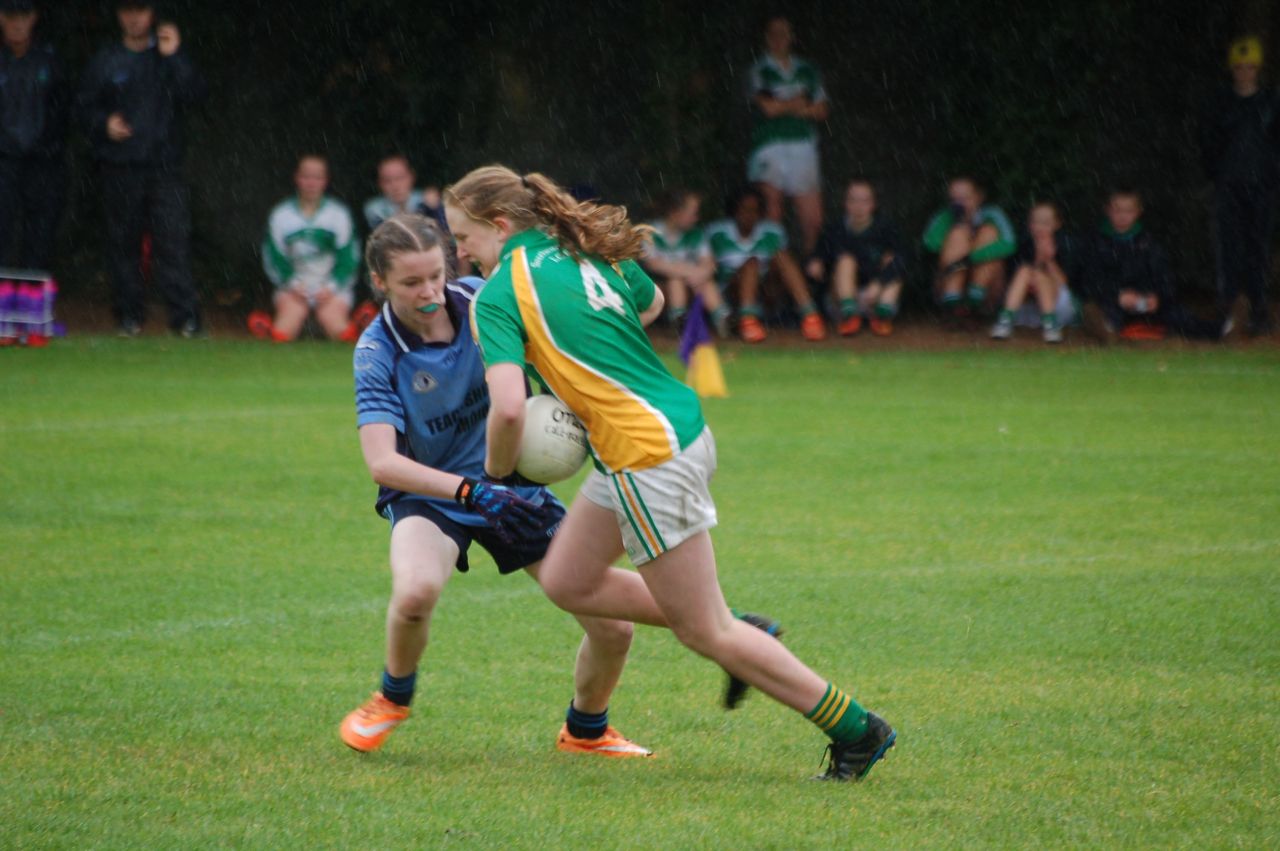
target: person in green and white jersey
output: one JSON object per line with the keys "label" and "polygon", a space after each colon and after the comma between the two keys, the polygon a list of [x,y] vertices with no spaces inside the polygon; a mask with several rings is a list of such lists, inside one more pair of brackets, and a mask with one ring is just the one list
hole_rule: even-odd
{"label": "person in green and white jersey", "polygon": [[349,208],[326,194],[329,179],[328,160],[321,155],[307,154],[300,158],[294,176],[296,195],[278,204],[270,214],[262,246],[263,269],[274,286],[274,320],[259,313],[250,315],[250,330],[258,336],[284,342],[295,340],[311,311],[329,338],[354,343],[359,331],[350,321],[354,285],[358,271],[360,247]]}
{"label": "person in green and white jersey", "polygon": [[666,316],[674,328],[681,329],[687,312],[691,293],[702,294],[705,304],[708,298],[716,298],[714,283],[715,264],[701,228],[698,224],[702,199],[697,193],[687,190],[675,190],[662,199],[659,218],[649,223],[653,230],[640,261],[664,293],[667,307]]}
{"label": "person in green and white jersey", "polygon": [[948,183],[948,206],[937,212],[927,225],[923,237],[924,248],[938,256],[934,294],[948,319],[993,308],[1002,299],[1006,281],[1006,260],[1017,251],[1017,235],[1009,219],[1000,207],[986,203],[985,190],[977,180],[969,176],[958,176]]}
{"label": "person in green and white jersey", "polygon": [[[648,228],[631,223],[622,207],[577,201],[545,175],[489,166],[472,171],[444,192],[447,215],[460,258],[473,260],[488,280],[470,307],[472,330],[483,358],[490,403],[486,424],[485,475],[500,482],[513,474],[525,424],[527,368],[585,425],[594,464],[554,537],[540,568],[541,586],[553,602],[571,613],[669,627],[681,643],[813,722],[830,737],[830,763],[822,779],[844,781],[862,778],[895,742],[896,734],[889,724],[806,666],[781,643],[767,621],[748,621],[725,605],[709,531],[718,521],[708,484],[717,464],[716,446],[696,393],[669,373],[643,329],[663,308],[662,294],[635,260],[643,254]],[[632,573],[613,566],[625,551],[650,594],[639,594]]]}
{"label": "person in green and white jersey", "polygon": [[760,343],[767,337],[760,300],[761,289],[767,279],[779,280],[792,300],[800,317],[802,334],[810,341],[820,341],[826,337],[825,323],[813,299],[799,265],[788,250],[785,231],[775,222],[762,218],[764,203],[761,193],[752,186],[741,191],[730,200],[731,217],[712,223],[706,230],[707,244],[716,265],[716,275],[720,291],[706,302],[713,324],[723,334],[732,313],[726,299],[732,295],[738,302],[738,332],[746,343]]}
{"label": "person in green and white jersey", "polygon": [[814,64],[791,54],[795,38],[791,23],[785,16],[774,16],[766,22],[765,33],[766,53],[750,68],[749,85],[754,118],[747,178],[761,189],[766,201],[765,216],[773,221],[782,222],[784,199],[790,197],[802,236],[801,250],[806,256],[813,251],[822,225],[822,212],[817,125],[829,118],[830,104],[819,73]]}

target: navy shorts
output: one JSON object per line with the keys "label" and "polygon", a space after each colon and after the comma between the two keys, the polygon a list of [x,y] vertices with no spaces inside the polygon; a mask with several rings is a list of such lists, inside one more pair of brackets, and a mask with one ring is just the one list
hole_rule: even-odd
{"label": "navy shorts", "polygon": [[461,572],[469,571],[468,550],[472,542],[478,543],[493,557],[501,574],[509,574],[525,568],[539,561],[544,557],[553,536],[566,514],[563,504],[547,491],[544,507],[548,510],[548,521],[540,532],[513,545],[506,542],[488,525],[471,526],[458,523],[424,501],[413,499],[399,499],[387,504],[381,513],[394,525],[405,517],[416,516],[425,518],[436,526],[457,545],[459,553],[455,568]]}

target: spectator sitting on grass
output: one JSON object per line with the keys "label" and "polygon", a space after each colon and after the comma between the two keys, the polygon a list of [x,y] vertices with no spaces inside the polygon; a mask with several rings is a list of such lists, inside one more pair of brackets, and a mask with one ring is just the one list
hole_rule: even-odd
{"label": "spectator sitting on grass", "polygon": [[1008,218],[998,206],[986,204],[984,188],[973,177],[961,176],[952,179],[948,186],[948,206],[937,213],[929,222],[923,236],[924,248],[938,256],[935,295],[946,317],[951,318],[977,312],[998,301],[1003,294],[1006,277],[1005,260],[1016,251],[1016,235]]}
{"label": "spectator sitting on grass", "polygon": [[[688,190],[675,190],[663,199],[659,210],[661,217],[649,223],[654,229],[641,262],[663,291],[667,307],[666,314],[670,323],[678,330],[682,327],[690,300],[690,294],[714,288],[715,264],[702,230],[698,225],[702,197]],[[704,300],[716,298],[715,294],[704,294]]]}
{"label": "spectator sitting on grass", "polygon": [[892,222],[877,212],[876,191],[867,179],[854,179],[848,186],[845,197],[845,216],[824,229],[815,253],[805,266],[809,277],[819,281],[829,278],[839,309],[838,333],[844,336],[856,335],[866,319],[873,333],[883,337],[892,333],[892,321],[897,312],[905,270],[900,234]]}
{"label": "spectator sitting on grass", "polygon": [[255,336],[286,342],[296,339],[312,310],[328,338],[354,343],[360,330],[350,319],[352,294],[359,263],[359,244],[348,208],[326,194],[329,178],[327,158],[309,153],[299,159],[294,178],[297,194],[272,209],[262,247],[264,271],[274,286],[275,318],[259,311],[249,315],[249,328]]}
{"label": "spectator sitting on grass", "polygon": [[398,213],[416,213],[426,216],[445,228],[444,233],[448,233],[444,221],[440,190],[432,185],[420,190],[415,188],[416,174],[406,156],[397,153],[383,157],[379,162],[377,172],[377,184],[381,195],[368,200],[362,208],[367,226],[371,232],[383,221]]}
{"label": "spectator sitting on grass", "polygon": [[726,331],[731,311],[723,299],[731,289],[735,292],[739,310],[738,332],[745,342],[758,343],[767,338],[760,301],[762,285],[769,276],[776,275],[793,301],[800,316],[802,334],[810,341],[820,341],[826,337],[825,324],[816,307],[798,263],[787,250],[785,233],[777,223],[763,219],[763,198],[757,189],[750,187],[739,192],[730,202],[731,217],[711,224],[707,230],[707,243],[715,261],[719,291],[707,307],[718,333]]}
{"label": "spectator sitting on grass", "polygon": [[1105,220],[1088,246],[1084,291],[1089,300],[1084,313],[1086,328],[1104,342],[1111,342],[1116,335],[1133,340],[1163,339],[1169,331],[1188,337],[1212,339],[1220,338],[1222,324],[1193,318],[1176,303],[1173,279],[1165,250],[1145,228],[1141,219],[1144,209],[1140,193],[1127,187],[1111,191],[1105,210]]}
{"label": "spectator sitting on grass", "polygon": [[[1059,210],[1052,202],[1041,202],[1033,206],[1028,217],[1027,233],[1020,243],[1015,262],[1015,270],[1005,296],[1004,305],[989,335],[994,339],[1010,339],[1016,321],[1029,319],[1040,326],[1045,343],[1060,343],[1063,338],[1062,329],[1076,319],[1075,302],[1069,287],[1072,282],[1079,286],[1079,249],[1076,243],[1063,229]],[[1039,315],[1023,317],[1027,295],[1033,296]]]}

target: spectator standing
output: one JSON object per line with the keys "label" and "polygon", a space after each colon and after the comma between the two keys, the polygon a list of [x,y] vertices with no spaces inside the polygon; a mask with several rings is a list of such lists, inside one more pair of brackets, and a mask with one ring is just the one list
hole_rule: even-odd
{"label": "spectator standing", "polygon": [[765,218],[781,223],[785,198],[791,199],[801,234],[802,257],[813,251],[822,225],[822,210],[817,125],[829,118],[830,106],[819,72],[813,64],[792,54],[794,34],[790,21],[784,16],[774,16],[767,21],[765,29],[766,52],[750,69],[750,95],[755,119],[747,171],[749,180],[759,188],[765,199]]}
{"label": "spectator standing", "polygon": [[1277,185],[1280,181],[1280,94],[1259,84],[1264,52],[1258,37],[1244,37],[1232,43],[1227,56],[1233,83],[1217,91],[1202,111],[1200,143],[1203,168],[1214,185],[1213,211],[1219,309],[1225,318],[1223,333],[1229,333],[1236,321],[1230,318],[1242,293],[1249,300],[1249,333],[1254,336],[1272,333],[1273,324],[1268,307],[1269,250],[1275,212]]}
{"label": "spectator standing", "polygon": [[[54,239],[65,201],[66,182],[64,153],[69,96],[64,72],[51,45],[33,38],[38,15],[32,0],[0,0],[0,29],[3,33],[3,44],[0,48],[0,264],[47,271],[51,267]],[[21,232],[21,248],[15,255],[9,256],[15,236]]]}
{"label": "spectator standing", "polygon": [[122,0],[115,5],[122,39],[99,50],[84,72],[77,98],[78,115],[88,133],[98,171],[106,224],[109,266],[114,292],[114,309],[121,336],[137,336],[145,318],[142,251],[144,227],[149,225],[154,277],[167,300],[170,328],[185,337],[197,336],[203,331],[200,306],[190,267],[190,196],[181,174],[183,146],[181,127],[184,110],[205,99],[206,84],[182,46],[181,30],[171,21],[157,24],[151,3]]}

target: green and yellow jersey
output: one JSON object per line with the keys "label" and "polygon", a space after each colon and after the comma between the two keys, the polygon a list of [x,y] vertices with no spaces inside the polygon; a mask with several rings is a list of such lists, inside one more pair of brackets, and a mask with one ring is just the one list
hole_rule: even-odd
{"label": "green and yellow jersey", "polygon": [[633,260],[611,265],[595,257],[574,258],[549,235],[531,228],[507,239],[499,262],[472,304],[471,322],[487,368],[502,362],[533,368],[538,378],[583,421],[596,462],[604,471],[643,470],[669,461],[692,443],[706,427],[696,393],[672,376],[655,353],[638,316],[653,303],[655,284]]}

